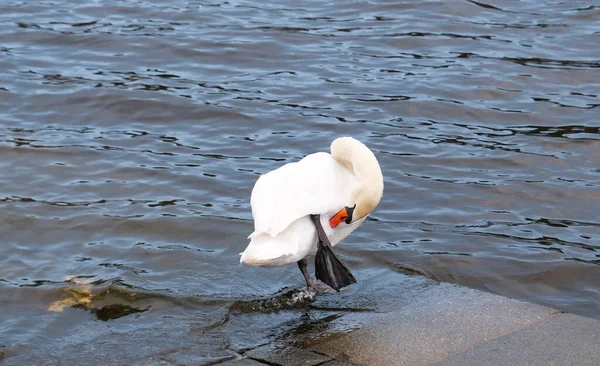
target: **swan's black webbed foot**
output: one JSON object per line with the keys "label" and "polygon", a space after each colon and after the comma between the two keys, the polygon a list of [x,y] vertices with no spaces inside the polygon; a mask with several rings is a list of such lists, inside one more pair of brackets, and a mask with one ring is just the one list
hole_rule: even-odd
{"label": "swan's black webbed foot", "polygon": [[320,280],[332,288],[338,291],[342,288],[357,282],[354,277],[344,264],[339,260],[333,251],[332,246],[324,231],[320,221],[320,215],[311,215],[311,219],[316,227],[318,235],[318,246],[315,261],[316,278]]}

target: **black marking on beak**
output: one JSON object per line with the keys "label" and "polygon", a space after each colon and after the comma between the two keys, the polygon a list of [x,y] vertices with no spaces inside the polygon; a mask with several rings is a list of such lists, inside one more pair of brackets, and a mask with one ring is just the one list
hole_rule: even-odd
{"label": "black marking on beak", "polygon": [[356,207],[356,203],[353,207],[346,207],[346,211],[348,216],[347,217],[345,221],[346,224],[350,224],[352,220],[353,216],[353,213]]}

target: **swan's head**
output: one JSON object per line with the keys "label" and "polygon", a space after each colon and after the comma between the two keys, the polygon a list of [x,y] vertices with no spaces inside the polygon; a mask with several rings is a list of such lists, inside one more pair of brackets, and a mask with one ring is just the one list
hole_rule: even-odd
{"label": "swan's head", "polygon": [[359,141],[349,137],[342,137],[335,140],[331,146],[331,152],[333,157],[352,172],[358,180],[358,183],[352,194],[348,203],[330,219],[330,226],[334,228],[343,222],[347,224],[363,219],[374,210],[380,201],[383,193],[383,178],[380,167],[376,158],[372,151]]}

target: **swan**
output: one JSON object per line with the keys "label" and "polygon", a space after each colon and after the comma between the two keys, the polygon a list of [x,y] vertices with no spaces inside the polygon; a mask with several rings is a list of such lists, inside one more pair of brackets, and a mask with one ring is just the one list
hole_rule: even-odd
{"label": "swan", "polygon": [[[330,147],[331,154],[324,152],[318,152],[308,155],[299,161],[282,166],[259,177],[253,188],[250,200],[255,231],[249,235],[250,243],[241,255],[240,262],[251,266],[273,267],[297,263],[308,286],[320,292],[344,287],[356,281],[350,272],[334,254],[332,248],[362,224],[379,203],[383,194],[383,177],[378,161],[370,149],[353,137],[341,137],[334,140]],[[308,273],[306,258],[316,253],[315,264],[317,281],[313,280]]]}

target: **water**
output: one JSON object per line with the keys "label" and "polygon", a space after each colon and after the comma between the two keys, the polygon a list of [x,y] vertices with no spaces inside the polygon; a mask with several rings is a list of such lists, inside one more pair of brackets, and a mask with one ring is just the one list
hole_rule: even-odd
{"label": "water", "polygon": [[[204,351],[201,362],[211,362],[236,352],[318,325],[316,333],[352,328],[352,314],[393,308],[409,291],[429,284],[422,276],[477,288],[600,318],[600,121],[599,7],[595,1],[406,1],[276,2],[88,1],[27,2],[7,0],[0,5],[0,247],[0,357],[19,362],[69,358],[81,344],[96,345],[87,355],[89,363],[100,350],[120,350],[123,363],[136,357],[124,343],[152,348],[169,334],[175,346]],[[384,200],[366,223],[336,250],[360,283],[342,294],[322,296],[314,304],[287,311],[255,311],[256,302],[302,285],[302,276],[295,266],[272,269],[239,266],[238,257],[252,228],[249,198],[254,181],[261,174],[315,151],[327,151],[330,141],[341,135],[353,135],[374,150],[385,176]]]}

